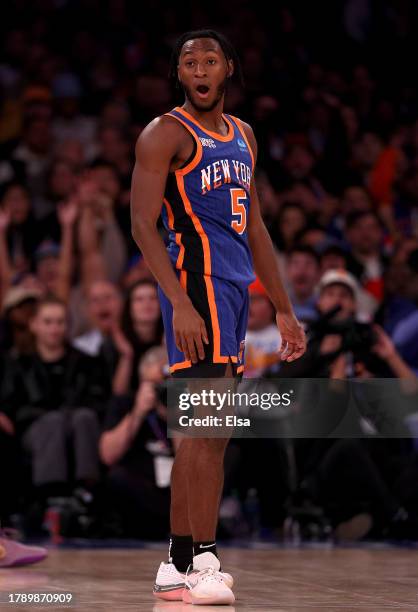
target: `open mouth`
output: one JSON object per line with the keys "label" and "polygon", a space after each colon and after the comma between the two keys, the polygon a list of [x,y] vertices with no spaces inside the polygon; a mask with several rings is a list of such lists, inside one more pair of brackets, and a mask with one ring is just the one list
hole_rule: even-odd
{"label": "open mouth", "polygon": [[197,86],[196,90],[200,98],[205,98],[208,96],[209,90],[210,89],[208,86],[204,85],[201,85]]}

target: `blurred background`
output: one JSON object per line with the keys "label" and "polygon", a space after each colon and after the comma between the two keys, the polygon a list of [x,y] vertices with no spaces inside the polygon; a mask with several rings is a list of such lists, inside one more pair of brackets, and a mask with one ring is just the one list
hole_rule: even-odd
{"label": "blurred background", "polygon": [[[176,3],[119,0],[13,0],[3,10],[0,28],[0,358],[0,514],[3,527],[12,527],[31,538],[165,538],[169,529],[169,471],[175,448],[166,437],[163,383],[168,373],[156,286],[130,234],[129,201],[136,138],[148,122],[183,101],[167,80],[170,51],[177,37],[189,28],[214,27],[230,37],[242,60],[245,86],[230,82],[225,110],[252,124],[259,143],[259,165],[256,177],[263,213],[296,314],[306,327],[310,344],[304,358],[290,365],[278,362],[279,337],[271,303],[258,280],[250,287],[251,303],[246,349],[246,377],[398,378],[408,380],[410,395],[417,394],[418,346],[418,147],[416,47],[417,3],[412,0],[281,2]],[[380,440],[374,422],[358,421],[363,439],[232,441],[227,453],[225,489],[220,511],[220,538],[418,539],[418,458],[413,413],[408,420],[405,438]]]}

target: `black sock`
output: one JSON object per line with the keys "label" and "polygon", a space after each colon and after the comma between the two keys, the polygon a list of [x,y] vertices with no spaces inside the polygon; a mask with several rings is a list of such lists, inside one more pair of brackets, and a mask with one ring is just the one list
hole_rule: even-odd
{"label": "black sock", "polygon": [[213,553],[217,558],[218,556],[216,546],[216,542],[214,541],[205,541],[201,542],[193,542],[193,550],[194,556],[205,552],[209,552]]}
{"label": "black sock", "polygon": [[173,534],[170,535],[169,555],[169,562],[173,563],[179,572],[185,573],[193,561],[193,540],[192,535],[181,536]]}

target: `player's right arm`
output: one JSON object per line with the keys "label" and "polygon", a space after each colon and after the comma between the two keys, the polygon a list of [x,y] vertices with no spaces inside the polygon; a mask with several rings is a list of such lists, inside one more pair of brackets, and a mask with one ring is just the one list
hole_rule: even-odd
{"label": "player's right arm", "polygon": [[173,327],[177,346],[184,354],[186,360],[190,360],[194,363],[204,358],[203,342],[209,343],[204,321],[193,306],[191,301],[177,279],[163,241],[157,229],[157,222],[161,212],[167,176],[175,161],[182,156],[186,134],[184,129],[169,118],[161,117],[151,122],[139,136],[136,146],[136,161],[132,177],[131,194],[131,224],[133,237],[141,251],[148,266],[173,307]]}

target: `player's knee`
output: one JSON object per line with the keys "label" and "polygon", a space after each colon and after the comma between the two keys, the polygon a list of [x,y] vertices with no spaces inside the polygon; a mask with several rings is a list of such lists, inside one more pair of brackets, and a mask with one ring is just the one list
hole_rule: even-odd
{"label": "player's knee", "polygon": [[203,439],[195,439],[196,453],[202,453],[206,455],[210,455],[214,458],[219,457],[223,457],[224,452],[226,447],[228,443],[228,439],[222,438],[207,438]]}

